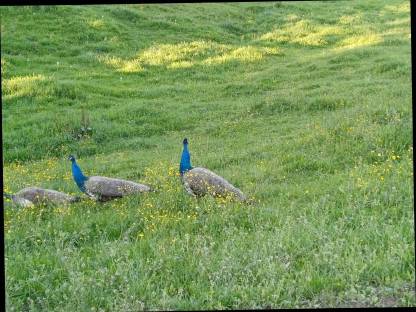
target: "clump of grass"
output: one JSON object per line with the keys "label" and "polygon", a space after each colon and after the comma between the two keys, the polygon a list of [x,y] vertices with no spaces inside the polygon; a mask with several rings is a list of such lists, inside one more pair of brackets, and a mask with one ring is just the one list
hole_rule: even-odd
{"label": "clump of grass", "polygon": [[92,133],[93,133],[93,129],[91,125],[90,117],[85,108],[84,107],[81,111],[81,126],[78,130],[76,134],[76,139],[83,139],[91,137]]}

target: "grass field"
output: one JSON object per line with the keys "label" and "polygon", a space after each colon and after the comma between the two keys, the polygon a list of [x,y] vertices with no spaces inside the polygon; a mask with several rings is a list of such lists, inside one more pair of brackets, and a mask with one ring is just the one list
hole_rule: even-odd
{"label": "grass field", "polygon": [[[6,201],[4,211],[6,298],[7,311],[130,311],[148,309],[196,309],[391,306],[415,306],[415,270],[412,118],[411,97],[410,1],[270,2],[199,4],[1,7],[1,52],[4,191],[13,192],[34,185],[81,195],[72,179],[68,154],[75,154],[85,174],[124,178],[153,185],[157,192],[101,204],[86,200],[68,207],[41,207],[18,210]],[[189,139],[193,165],[212,169],[259,202],[250,206],[209,198],[193,199],[186,194],[177,175],[184,136]]]}

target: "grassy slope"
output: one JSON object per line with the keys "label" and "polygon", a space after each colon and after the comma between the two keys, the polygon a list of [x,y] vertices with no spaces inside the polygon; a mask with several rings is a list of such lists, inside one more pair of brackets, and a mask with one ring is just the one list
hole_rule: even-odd
{"label": "grassy slope", "polygon": [[[66,156],[73,152],[86,173],[126,178],[150,183],[160,189],[157,194],[128,198],[100,205],[85,201],[68,209],[47,207],[25,210],[5,209],[7,304],[9,309],[63,310],[190,309],[362,305],[414,305],[414,255],[409,2],[405,1],[369,1],[361,2],[327,2],[39,7],[1,8],[1,32],[3,151],[5,190],[13,192],[31,184],[76,193]],[[249,208],[208,198],[193,200],[185,194],[176,175],[182,138],[189,137],[193,164],[214,169],[261,203]],[[81,127],[91,126],[93,133],[83,133]]]}

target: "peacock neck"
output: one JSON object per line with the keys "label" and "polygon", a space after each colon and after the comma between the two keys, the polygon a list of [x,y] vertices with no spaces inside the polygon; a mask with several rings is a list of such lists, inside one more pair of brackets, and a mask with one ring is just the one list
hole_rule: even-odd
{"label": "peacock neck", "polygon": [[80,168],[77,164],[75,160],[72,163],[72,169],[73,177],[77,185],[82,192],[85,192],[85,182],[88,178],[83,174],[81,169]]}
{"label": "peacock neck", "polygon": [[190,155],[187,144],[184,144],[184,146],[181,158],[180,167],[180,174],[182,175],[187,171],[192,169],[190,158]]}

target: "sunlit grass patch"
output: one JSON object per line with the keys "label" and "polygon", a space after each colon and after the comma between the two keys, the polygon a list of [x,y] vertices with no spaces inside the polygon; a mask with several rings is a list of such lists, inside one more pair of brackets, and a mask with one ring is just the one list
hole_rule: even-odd
{"label": "sunlit grass patch", "polygon": [[103,19],[93,19],[95,20],[90,20],[87,22],[89,26],[93,27],[91,28],[99,29],[103,27],[104,26],[104,22]]}
{"label": "sunlit grass patch", "polygon": [[344,15],[339,18],[339,23],[345,25],[352,25],[358,23],[360,23],[362,20],[362,14],[358,14],[354,15]]}
{"label": "sunlit grass patch", "polygon": [[1,74],[4,75],[2,74],[6,73],[6,68],[8,65],[6,61],[2,56],[1,59]]}
{"label": "sunlit grass patch", "polygon": [[126,60],[118,57],[106,55],[102,56],[98,56],[98,60],[112,67],[121,72],[137,72],[142,71],[144,67],[155,66],[164,66],[167,68],[187,68],[193,66],[201,57],[215,53],[231,49],[225,45],[219,44],[209,41],[194,41],[192,42],[184,42],[176,44],[161,44],[153,46],[140,52],[136,57]]}
{"label": "sunlit grass patch", "polygon": [[115,69],[116,71],[126,73],[135,73],[140,72],[144,70],[138,59],[136,59],[126,60],[118,57],[106,55],[98,55],[97,58],[99,61]]}
{"label": "sunlit grass patch", "polygon": [[244,62],[245,61],[254,61],[262,59],[263,55],[259,50],[253,47],[242,47],[234,50],[228,53],[218,56],[208,58],[202,62],[205,64],[208,64],[223,63],[227,62],[231,60],[236,60]]}
{"label": "sunlit grass patch", "polygon": [[410,13],[410,1],[409,1],[402,2],[404,3],[393,5],[395,4],[390,4],[385,6],[381,12],[381,14],[385,14],[394,13],[398,14],[403,13]]}
{"label": "sunlit grass patch", "polygon": [[408,26],[409,30],[410,28],[410,22],[408,18],[398,18],[400,19],[396,19],[389,21],[386,22],[387,25],[398,26]]}
{"label": "sunlit grass patch", "polygon": [[2,79],[2,91],[4,95],[9,97],[26,96],[33,96],[38,95],[42,87],[49,79],[45,76],[41,74],[32,74],[34,75],[21,76],[17,76],[12,78],[6,79]]}
{"label": "sunlit grass patch", "polygon": [[261,60],[264,56],[269,55],[277,55],[281,53],[278,48],[261,48],[250,46],[245,46],[247,47],[242,47],[235,49],[231,51],[218,56],[210,57],[202,61],[202,64],[208,64],[206,65],[226,63],[230,61],[249,62],[257,61]]}
{"label": "sunlit grass patch", "polygon": [[346,38],[342,40],[338,43],[336,48],[333,49],[337,50],[352,49],[362,47],[374,45],[378,44],[382,42],[383,42],[383,38],[381,35],[377,34],[366,34],[364,35],[354,35]]}
{"label": "sunlit grass patch", "polygon": [[288,14],[285,18],[285,20],[289,22],[293,22],[297,21],[301,19],[301,17],[298,17],[300,16],[292,13],[290,14]]}
{"label": "sunlit grass patch", "polygon": [[168,69],[189,68],[198,65],[206,65],[221,64],[232,61],[247,62],[260,61],[265,55],[278,55],[282,54],[281,49],[274,47],[258,47],[252,46],[234,47],[230,45],[219,44],[211,41],[194,41],[194,42],[174,44],[163,44],[151,47],[139,53],[137,57],[129,60],[125,60],[118,57],[106,55],[99,55],[98,60],[112,67],[121,72],[138,72],[143,70],[152,66],[162,66]]}
{"label": "sunlit grass patch", "polygon": [[387,30],[382,33],[383,39],[383,44],[386,45],[396,45],[401,41],[407,41],[405,40],[411,39],[411,31],[410,24],[408,24],[407,27],[394,27]]}
{"label": "sunlit grass patch", "polygon": [[[409,38],[410,34],[410,27],[395,27],[397,28],[392,28],[381,34],[384,36],[391,36],[402,35],[402,38]],[[396,38],[395,38],[393,39],[398,39]]]}
{"label": "sunlit grass patch", "polygon": [[217,54],[229,49],[226,45],[220,44],[210,41],[194,41],[192,42],[186,42],[175,44],[164,44],[153,46],[139,53],[138,58],[142,63],[155,66],[166,65],[182,61],[187,61],[189,62],[210,54]]}
{"label": "sunlit grass patch", "polygon": [[325,37],[331,35],[340,35],[345,33],[345,31],[341,26],[333,25],[326,25],[316,24],[308,20],[301,20],[294,23],[290,23],[283,27],[264,34],[259,37],[259,40],[264,41],[273,41],[285,43],[296,43],[305,46],[323,46],[327,44]]}
{"label": "sunlit grass patch", "polygon": [[260,36],[260,40],[276,41],[279,42],[287,42],[291,39],[290,38],[284,31],[280,30],[273,30],[275,31],[268,32]]}
{"label": "sunlit grass patch", "polygon": [[167,68],[173,69],[182,68],[189,68],[193,66],[194,66],[195,63],[194,62],[186,61],[179,61],[177,62],[172,62],[171,64],[167,65]]}
{"label": "sunlit grass patch", "polygon": [[326,40],[323,39],[322,35],[318,34],[312,34],[314,35],[309,35],[299,38],[295,38],[292,42],[307,46],[321,46],[326,44],[327,43]]}

